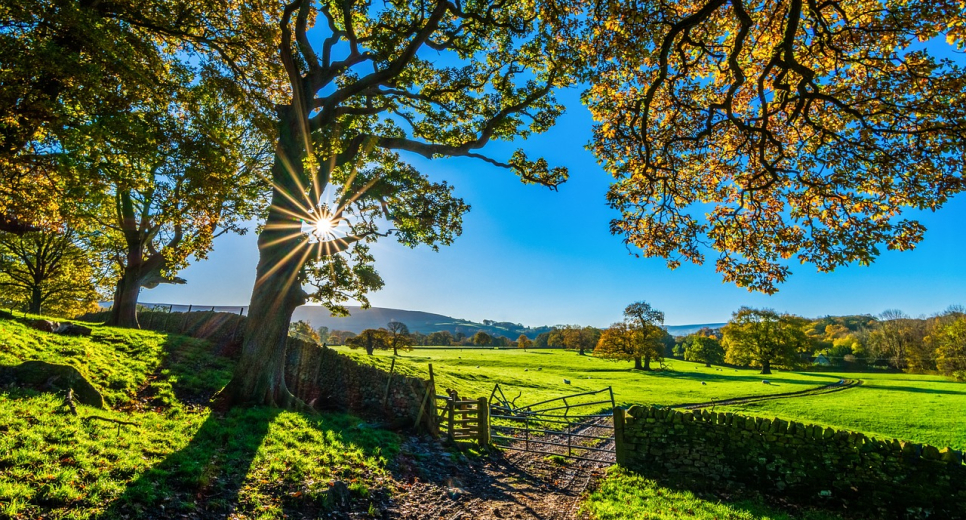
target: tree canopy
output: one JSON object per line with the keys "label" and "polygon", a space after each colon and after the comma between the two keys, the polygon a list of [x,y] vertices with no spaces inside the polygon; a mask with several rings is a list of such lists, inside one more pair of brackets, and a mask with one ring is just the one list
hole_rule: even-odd
{"label": "tree canopy", "polygon": [[722,342],[726,350],[726,359],[729,363],[761,366],[761,374],[770,374],[772,366],[793,367],[801,363],[799,353],[808,351],[809,341],[803,329],[808,323],[800,317],[787,314],[780,314],[770,309],[756,309],[743,307],[733,314],[732,318],[722,329],[723,338]]}
{"label": "tree canopy", "polygon": [[353,348],[364,348],[368,355],[372,355],[376,349],[384,350],[390,348],[389,343],[390,339],[389,334],[385,329],[367,329],[354,336],[345,339],[345,344]]}
{"label": "tree canopy", "polygon": [[59,232],[45,229],[17,234],[0,231],[0,305],[10,308],[18,308],[34,314],[46,314],[71,318],[84,313],[95,311],[103,289],[104,272],[99,268],[100,264],[77,242],[76,234],[69,228]]}
{"label": "tree canopy", "polygon": [[593,356],[615,361],[635,361],[635,369],[644,369],[641,360],[648,348],[645,336],[640,329],[626,322],[616,322],[603,331],[593,351]]}
{"label": "tree canopy", "polygon": [[393,355],[398,355],[399,349],[411,351],[413,342],[408,326],[401,322],[397,321],[390,321],[387,326],[388,334],[388,345],[393,351]]}
{"label": "tree canopy", "polygon": [[909,250],[922,240],[926,228],[916,220],[902,217],[908,210],[936,210],[962,189],[966,124],[966,72],[960,65],[931,50],[942,46],[942,39],[961,48],[966,25],[960,3],[946,0],[935,2],[857,0],[746,2],[741,0],[597,2],[586,47],[594,68],[593,85],[583,96],[597,122],[591,147],[615,180],[608,194],[609,204],[621,213],[610,229],[647,256],[665,258],[672,269],[684,261],[703,263],[709,250],[717,253],[716,265],[726,281],[771,294],[790,273],[789,260],[812,264],[824,272],[849,263],[869,264],[883,248]]}
{"label": "tree canopy", "polygon": [[720,341],[713,337],[698,335],[694,335],[690,340],[684,351],[684,359],[688,361],[704,362],[709,368],[713,363],[718,364],[724,362],[725,356],[725,352]]}
{"label": "tree canopy", "polygon": [[0,76],[0,106],[4,107],[0,127],[0,213],[5,227],[58,221],[69,209],[63,203],[81,197],[75,190],[83,190],[91,178],[62,171],[58,166],[65,156],[62,146],[65,133],[76,131],[113,114],[128,112],[142,105],[167,101],[186,87],[204,84],[216,91],[219,99],[246,114],[252,126],[271,132],[265,117],[280,92],[281,66],[269,58],[278,26],[265,22],[281,9],[278,3],[266,0],[194,2],[189,0],[160,0],[105,2],[58,0],[9,0],[0,7],[0,16],[6,21],[0,36],[0,51],[5,61]]}
{"label": "tree canopy", "polygon": [[665,348],[664,340],[667,335],[666,331],[662,328],[664,321],[664,313],[654,308],[646,302],[640,301],[628,305],[623,312],[628,325],[638,330],[642,342],[638,349],[636,363],[640,365],[641,358],[643,358],[643,366],[637,366],[645,370],[650,370],[650,360],[663,360]]}

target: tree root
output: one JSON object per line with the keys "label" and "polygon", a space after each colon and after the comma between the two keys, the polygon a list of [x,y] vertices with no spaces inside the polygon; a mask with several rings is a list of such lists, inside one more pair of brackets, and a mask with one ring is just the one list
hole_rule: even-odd
{"label": "tree root", "polygon": [[[132,422],[113,419],[95,415],[90,415],[82,417],[82,421],[98,420],[112,423],[122,425],[138,426],[136,423]],[[69,388],[64,399],[64,405],[68,407],[71,414],[75,416],[79,416],[74,400],[74,393],[72,388]]]}

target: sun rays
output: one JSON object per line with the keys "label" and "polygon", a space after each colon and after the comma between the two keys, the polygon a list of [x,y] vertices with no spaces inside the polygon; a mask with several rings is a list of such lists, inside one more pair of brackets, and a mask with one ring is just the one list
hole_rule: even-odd
{"label": "sun rays", "polygon": [[360,237],[344,214],[349,206],[361,198],[378,180],[378,176],[349,193],[358,172],[353,171],[341,187],[321,183],[319,172],[309,175],[308,187],[295,173],[289,164],[285,164],[291,183],[272,183],[277,196],[269,211],[283,215],[282,219],[270,218],[263,231],[264,235],[259,247],[266,249],[279,247],[284,249],[279,251],[272,265],[261,274],[257,283],[286,266],[299,266],[290,272],[288,283],[295,284],[302,266],[308,263],[319,262],[325,258],[347,250],[350,245],[371,234],[364,231]]}

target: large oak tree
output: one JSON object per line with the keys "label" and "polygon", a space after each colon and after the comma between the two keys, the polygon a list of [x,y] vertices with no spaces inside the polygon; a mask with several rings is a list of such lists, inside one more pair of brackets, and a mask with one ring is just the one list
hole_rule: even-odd
{"label": "large oak tree", "polygon": [[[294,308],[310,299],[321,301],[336,313],[346,312],[340,303],[352,297],[365,303],[365,293],[381,286],[368,245],[378,237],[392,235],[405,246],[449,244],[461,231],[461,216],[468,208],[445,182],[434,182],[407,163],[401,152],[432,158],[455,156],[475,158],[517,174],[524,182],[555,186],[566,179],[565,169],[549,167],[544,159],[530,160],[521,150],[504,160],[483,155],[478,151],[491,141],[523,137],[548,129],[563,110],[552,95],[555,89],[572,84],[575,62],[569,25],[576,2],[465,2],[461,0],[366,2],[320,2],[291,0],[280,17],[277,56],[289,77],[290,98],[276,106],[278,140],[272,176],[272,201],[259,241],[259,260],[242,354],[232,381],[221,395],[229,402],[243,401],[299,407],[283,381],[286,332]],[[315,287],[308,294],[302,286]]]}
{"label": "large oak tree", "polygon": [[771,366],[794,367],[801,362],[799,355],[808,350],[810,342],[803,328],[808,324],[803,318],[787,314],[780,314],[770,309],[756,309],[743,307],[734,313],[731,320],[722,329],[723,338],[722,343],[726,351],[726,362],[744,365],[756,365],[761,367],[761,374],[771,374]]}
{"label": "large oak tree", "polygon": [[728,282],[772,294],[789,273],[789,261],[814,264],[822,272],[850,263],[869,264],[883,247],[906,251],[922,240],[925,229],[916,219],[902,217],[911,210],[936,210],[963,188],[966,118],[966,71],[943,55],[944,40],[961,47],[966,26],[960,1],[796,0],[602,0],[596,2],[586,51],[596,70],[585,99],[598,122],[591,147],[616,180],[608,194],[609,204],[620,212],[610,229],[647,256],[665,258],[672,269],[684,261],[703,263],[707,253],[717,253],[716,266]]}

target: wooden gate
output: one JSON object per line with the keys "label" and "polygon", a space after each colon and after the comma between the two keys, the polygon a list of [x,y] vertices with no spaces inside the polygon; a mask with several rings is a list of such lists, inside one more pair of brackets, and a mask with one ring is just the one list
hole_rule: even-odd
{"label": "wooden gate", "polygon": [[489,418],[489,404],[486,398],[481,398],[474,400],[461,399],[454,391],[450,396],[437,395],[437,421],[440,433],[445,435],[450,441],[469,440],[478,442],[482,447],[490,444]]}

